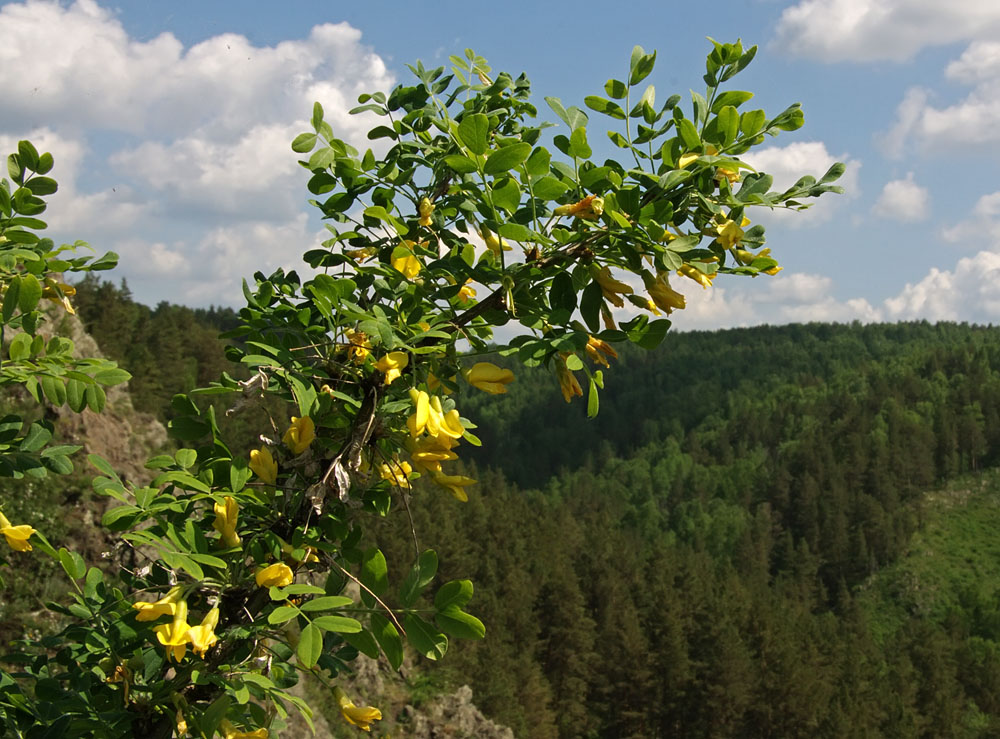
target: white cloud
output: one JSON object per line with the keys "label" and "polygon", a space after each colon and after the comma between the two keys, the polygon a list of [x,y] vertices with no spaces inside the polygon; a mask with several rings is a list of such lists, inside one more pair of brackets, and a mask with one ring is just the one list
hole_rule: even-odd
{"label": "white cloud", "polygon": [[773,44],[793,54],[828,62],[843,61],[908,60],[925,47],[945,45],[968,40],[995,38],[1000,31],[1000,3],[976,0],[850,0],[802,0],[797,4],[785,9],[778,23]]}
{"label": "white cloud", "polygon": [[937,108],[932,104],[930,93],[922,88],[910,88],[898,108],[896,122],[884,138],[888,155],[896,157],[901,156],[907,139],[913,138],[926,149],[959,150],[968,147],[982,147],[1000,142],[1000,41],[976,41],[971,44],[959,58],[948,65],[944,73],[949,80],[973,86],[965,98],[952,105]]}
{"label": "white cloud", "polygon": [[757,208],[749,215],[750,219],[773,223],[779,221],[785,225],[804,226],[813,225],[830,219],[841,201],[857,198],[859,192],[858,179],[861,162],[851,159],[846,154],[835,156],[828,152],[824,142],[795,142],[783,147],[775,146],[751,151],[742,156],[743,160],[757,169],[771,174],[774,178],[772,189],[782,191],[793,185],[802,175],[809,174],[819,178],[838,160],[846,164],[845,173],[836,184],[845,188],[845,193],[841,195],[830,193],[824,195],[805,211],[777,210],[770,212]]}
{"label": "white cloud", "polygon": [[942,236],[948,242],[960,244],[964,243],[969,244],[974,248],[981,248],[985,246],[1000,246],[1000,191],[980,197],[973,208],[971,217],[942,230]]}
{"label": "white cloud", "polygon": [[909,173],[905,179],[895,180],[887,182],[872,209],[873,213],[881,217],[902,221],[923,221],[929,216],[929,194],[927,189],[916,184],[913,180],[913,174]]}
{"label": "white cloud", "polygon": [[886,318],[892,320],[925,319],[933,321],[940,320],[958,320],[978,322],[1000,322],[1000,254],[990,251],[981,251],[974,256],[960,259],[952,270],[932,268],[926,277],[915,284],[907,284],[898,296],[885,300]]}
{"label": "white cloud", "polygon": [[306,37],[262,47],[235,33],[220,34],[187,48],[169,32],[147,41],[131,38],[113,12],[91,0],[79,0],[69,5],[40,0],[0,6],[0,25],[6,34],[0,53],[0,141],[8,152],[17,139],[28,137],[54,154],[60,187],[47,214],[56,238],[89,240],[98,250],[113,249],[122,253],[120,272],[131,281],[149,283],[138,294],[150,301],[240,303],[239,282],[258,268],[301,267],[298,256],[316,241],[306,222],[306,176],[289,144],[296,134],[308,129],[313,102],[319,100],[337,136],[364,149],[372,115],[348,116],[360,93],[391,89],[394,80],[380,57],[361,42],[361,32],[346,23],[316,25]]}
{"label": "white cloud", "polygon": [[881,319],[881,311],[862,298],[839,301],[832,295],[833,283],[829,277],[804,273],[782,273],[773,277],[761,277],[751,280],[729,279],[724,286],[716,286],[707,291],[695,290],[684,290],[687,298],[687,308],[674,314],[674,329],[687,330],[739,327],[763,324],[780,324],[817,321],[827,322],[876,321]]}

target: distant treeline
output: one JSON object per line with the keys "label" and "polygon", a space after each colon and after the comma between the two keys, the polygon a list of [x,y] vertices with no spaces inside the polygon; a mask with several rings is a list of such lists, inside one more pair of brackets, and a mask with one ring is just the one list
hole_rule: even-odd
{"label": "distant treeline", "polygon": [[[587,421],[583,403],[564,405],[553,374],[520,368],[509,394],[498,398],[467,390],[458,401],[464,415],[478,423],[483,448],[462,452],[480,481],[465,504],[420,485],[409,506],[417,534],[436,532],[419,546],[438,549],[446,577],[472,576],[477,590],[470,607],[489,627],[483,643],[456,643],[440,668],[474,687],[476,704],[523,737],[988,737],[1000,734],[1000,582],[968,591],[946,614],[909,613],[883,621],[871,602],[880,570],[901,558],[925,516],[923,493],[944,482],[1000,463],[1000,330],[966,325],[915,323],[866,326],[803,325],[670,335],[656,352],[626,349],[608,371],[598,419]],[[195,311],[161,303],[154,311],[133,302],[127,288],[92,282],[78,288],[77,309],[105,351],[132,372],[136,406],[164,416],[171,396],[230,369],[215,334],[239,321],[230,310]],[[408,560],[414,548],[408,515],[388,518],[378,542],[392,564]]]}

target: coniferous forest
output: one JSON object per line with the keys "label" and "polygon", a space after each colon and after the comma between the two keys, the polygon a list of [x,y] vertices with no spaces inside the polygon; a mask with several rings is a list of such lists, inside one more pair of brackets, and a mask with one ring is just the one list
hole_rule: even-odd
{"label": "coniferous forest", "polygon": [[[466,452],[467,472],[479,480],[466,504],[417,484],[406,516],[378,530],[378,545],[392,563],[417,546],[436,548],[443,564],[477,583],[473,610],[489,628],[484,642],[454,644],[442,667],[421,661],[440,681],[472,684],[477,705],[520,737],[983,737],[1000,733],[1000,474],[1000,328],[924,323],[889,325],[796,325],[701,333],[671,333],[655,352],[626,348],[606,372],[599,417],[588,421],[583,403],[565,405],[551,372],[522,370],[503,397],[463,390],[462,414],[481,425],[482,448]],[[134,302],[126,289],[91,281],[78,287],[78,313],[105,352],[132,372],[136,406],[168,419],[170,397],[228,368],[216,334],[232,325],[232,313],[160,306],[153,311]]]}

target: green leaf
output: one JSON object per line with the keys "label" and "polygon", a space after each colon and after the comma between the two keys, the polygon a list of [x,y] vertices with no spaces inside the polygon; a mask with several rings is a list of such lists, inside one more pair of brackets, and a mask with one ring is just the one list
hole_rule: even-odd
{"label": "green leaf", "polygon": [[532,184],[532,194],[537,198],[544,200],[553,200],[558,198],[570,189],[568,185],[562,181],[552,176],[545,176]]}
{"label": "green leaf", "polygon": [[103,409],[106,403],[106,392],[98,385],[88,385],[85,391],[85,395],[88,407],[96,413],[100,413]]}
{"label": "green leaf", "polygon": [[301,153],[308,153],[314,148],[317,140],[317,135],[314,133],[302,133],[293,140],[291,147],[294,152]]}
{"label": "green leaf", "polygon": [[580,311],[584,320],[591,332],[596,333],[600,330],[600,310],[603,303],[603,293],[599,285],[595,280],[587,285],[583,291],[580,302]]}
{"label": "green leaf", "polygon": [[692,121],[688,119],[684,119],[679,122],[677,128],[681,138],[686,148],[692,150],[700,148],[702,141]]}
{"label": "green leaf", "polygon": [[610,98],[617,99],[624,99],[627,95],[628,92],[627,87],[624,82],[613,78],[606,81],[604,88],[606,93]]}
{"label": "green leaf", "polygon": [[538,147],[533,150],[531,154],[525,162],[525,170],[528,175],[535,176],[547,175],[550,170],[551,155],[544,147]]}
{"label": "green leaf", "polygon": [[272,611],[268,616],[268,623],[273,624],[279,624],[284,623],[296,617],[300,612],[298,608],[294,606],[281,606]]}
{"label": "green leaf", "polygon": [[4,324],[9,322],[13,316],[18,306],[19,296],[21,281],[21,277],[16,275],[10,281],[7,287],[2,306],[2,316]]}
{"label": "green leaf", "polygon": [[379,613],[373,613],[370,620],[372,632],[375,638],[393,669],[398,670],[403,661],[403,644],[399,633],[395,626],[385,617]]}
{"label": "green leaf", "polygon": [[722,137],[723,144],[727,146],[735,140],[739,131],[740,116],[735,107],[728,105],[722,108],[718,113],[717,124],[719,132]]}
{"label": "green leaf", "polygon": [[[373,548],[366,551],[363,558],[360,579],[362,584],[377,596],[382,595],[388,587],[386,559],[380,550]],[[362,589],[361,594],[362,598],[370,608],[374,606],[374,601],[367,590]]]}
{"label": "green leaf", "polygon": [[142,513],[141,509],[131,505],[125,505],[112,508],[105,512],[102,518],[102,525],[114,531],[120,531],[129,528],[135,520],[138,515]]}
{"label": "green leaf", "polygon": [[738,107],[743,103],[753,98],[754,94],[750,92],[742,91],[733,91],[731,90],[720,93],[713,102],[711,112],[715,114],[719,113],[723,107],[730,106]]}
{"label": "green leaf", "polygon": [[58,553],[59,561],[67,575],[73,580],[77,580],[81,579],[85,576],[87,568],[82,556],[76,552],[71,552],[64,548],[59,548]]}
{"label": "green leaf", "polygon": [[630,71],[629,84],[633,86],[637,85],[651,73],[655,65],[656,51],[650,54],[646,54],[641,46],[636,46],[633,51],[630,66]]}
{"label": "green leaf", "polygon": [[31,142],[27,140],[22,140],[18,142],[18,155],[21,161],[27,169],[34,171],[38,165],[39,155],[37,150]]}
{"label": "green leaf", "polygon": [[406,613],[403,620],[403,624],[406,631],[408,641],[415,650],[430,660],[437,660],[445,656],[448,646],[447,636],[440,632],[432,625],[415,615]]}
{"label": "green leaf", "polygon": [[488,149],[489,119],[486,115],[479,113],[464,116],[458,127],[458,136],[462,142],[473,154],[480,155],[485,154]]}
{"label": "green leaf", "polygon": [[312,623],[310,623],[302,630],[296,652],[298,657],[299,662],[304,668],[309,669],[315,666],[322,652],[323,644],[323,632],[319,627]]}
{"label": "green leaf", "polygon": [[357,633],[345,632],[343,637],[346,642],[371,659],[378,659],[380,654],[379,646],[374,637],[367,629]]}
{"label": "green leaf", "polygon": [[466,156],[458,154],[453,154],[444,157],[444,161],[447,166],[457,173],[462,174],[466,174],[476,172],[478,168],[476,162]]}
{"label": "green leaf", "polygon": [[301,610],[306,612],[321,611],[344,607],[353,604],[354,601],[349,597],[345,596],[325,596],[310,600],[301,605]]}
{"label": "green leaf", "polygon": [[492,188],[492,197],[494,205],[503,209],[510,213],[514,213],[517,209],[520,203],[521,191],[515,179],[511,177],[505,177],[499,187]]}
{"label": "green leaf", "polygon": [[433,579],[437,571],[438,563],[438,558],[434,550],[426,550],[420,555],[401,585],[399,592],[400,601],[404,607],[411,607],[422,591]]}
{"label": "green leaf", "polygon": [[550,288],[549,299],[551,307],[555,310],[563,310],[571,313],[577,308],[577,293],[571,275],[567,272],[560,272],[553,280]]}
{"label": "green leaf", "polygon": [[114,386],[126,382],[131,379],[131,375],[127,370],[115,367],[100,370],[94,374],[94,380],[102,385],[109,386]]}
{"label": "green leaf", "polygon": [[188,449],[184,448],[177,451],[175,457],[177,464],[183,468],[187,469],[193,466],[197,460],[197,452],[193,449]]}
{"label": "green leaf", "polygon": [[460,607],[464,605],[472,598],[473,592],[473,583],[469,580],[454,580],[445,584],[439,589],[435,595],[434,602],[435,609],[439,611],[450,606]]}
{"label": "green leaf", "polygon": [[627,117],[624,111],[618,104],[597,96],[588,96],[584,98],[584,102],[587,107],[616,119],[624,120]]}
{"label": "green leaf", "polygon": [[325,631],[329,631],[339,633],[359,633],[363,630],[360,622],[353,618],[340,616],[322,616],[313,620],[312,624]]}
{"label": "green leaf", "polygon": [[523,142],[519,142],[502,148],[492,153],[487,159],[484,166],[485,174],[496,175],[504,173],[518,166],[525,161],[531,153],[532,148],[530,144]]}
{"label": "green leaf", "polygon": [[570,156],[582,159],[589,159],[592,154],[592,150],[587,142],[586,130],[583,126],[574,130],[570,136],[568,152]]}
{"label": "green leaf", "polygon": [[14,361],[21,361],[30,357],[30,352],[32,337],[26,333],[18,333],[11,341],[8,351],[10,359]]}
{"label": "green leaf", "polygon": [[588,397],[587,414],[588,418],[593,418],[597,416],[599,411],[599,398],[598,385],[593,378],[591,378]]}
{"label": "green leaf", "polygon": [[47,177],[33,177],[25,183],[25,187],[29,189],[35,196],[43,196],[55,193],[58,189],[58,185],[55,179]]}
{"label": "green leaf", "polygon": [[435,616],[435,621],[440,628],[451,637],[467,639],[481,639],[485,637],[486,630],[482,622],[477,618],[455,606],[451,606],[443,610],[438,611]]}
{"label": "green leaf", "polygon": [[18,307],[22,313],[27,313],[35,309],[41,298],[42,294],[42,286],[38,279],[31,273],[24,273],[21,277],[20,287],[18,295]]}
{"label": "green leaf", "polygon": [[37,423],[32,423],[26,435],[19,446],[20,451],[25,452],[36,452],[42,449],[52,438],[52,431]]}

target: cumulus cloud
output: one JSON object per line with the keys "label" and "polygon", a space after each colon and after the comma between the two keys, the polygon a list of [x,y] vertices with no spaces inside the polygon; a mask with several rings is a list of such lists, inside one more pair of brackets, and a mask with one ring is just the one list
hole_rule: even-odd
{"label": "cumulus cloud", "polygon": [[916,87],[908,90],[898,108],[895,123],[883,138],[888,155],[900,157],[908,140],[913,139],[926,149],[960,149],[972,146],[993,145],[1000,141],[1000,41],[974,41],[959,58],[946,66],[945,75],[950,80],[973,87],[963,99],[952,105],[937,107],[932,102],[933,96],[927,89]]}
{"label": "cumulus cloud", "polygon": [[784,10],[778,23],[773,45],[792,54],[828,62],[845,61],[863,62],[881,60],[905,61],[925,47],[946,45],[960,41],[995,38],[1000,32],[1000,4],[978,0],[951,0],[945,3],[938,0],[803,0]]}
{"label": "cumulus cloud", "polygon": [[759,170],[765,171],[775,177],[772,189],[780,191],[792,186],[802,174],[811,174],[819,179],[837,160],[846,164],[845,173],[836,184],[845,188],[845,195],[826,194],[804,212],[781,210],[767,212],[761,209],[754,209],[753,219],[768,222],[779,222],[791,226],[805,226],[814,225],[830,219],[841,201],[856,198],[859,192],[858,177],[861,163],[845,154],[835,156],[829,153],[824,142],[795,142],[784,147],[776,146],[753,150],[741,156],[747,163]]}
{"label": "cumulus cloud", "polygon": [[974,256],[960,259],[952,270],[932,268],[926,277],[914,284],[907,284],[898,296],[885,300],[885,316],[891,320],[924,319],[933,321],[942,320],[960,320],[984,323],[1000,321],[1000,254],[990,251],[981,251]]}
{"label": "cumulus cloud", "polygon": [[112,11],[93,0],[80,0],[68,5],[48,0],[29,0],[0,7],[0,25],[6,33],[0,52],[0,142],[8,152],[18,138],[29,138],[54,154],[60,187],[47,214],[57,238],[89,240],[98,249],[114,249],[122,254],[120,272],[132,282],[143,299],[201,303],[222,301],[240,303],[239,279],[258,269],[298,265],[298,256],[316,241],[304,212],[309,194],[289,141],[306,129],[314,101],[320,101],[337,136],[363,149],[372,119],[347,113],[361,93],[390,89],[394,80],[380,57],[361,42],[361,32],[346,23],[316,25],[305,38],[260,47],[239,34],[223,33],[187,48],[169,32],[146,41],[132,38]]}
{"label": "cumulus cloud", "polygon": [[880,217],[906,222],[926,220],[929,215],[929,194],[927,189],[916,184],[913,179],[913,173],[909,173],[905,179],[894,180],[887,182],[872,209],[873,213]]}
{"label": "cumulus cloud", "polygon": [[707,291],[685,290],[688,308],[674,314],[674,329],[686,330],[727,328],[766,324],[782,324],[798,322],[850,322],[856,320],[867,322],[881,320],[882,312],[862,298],[839,300],[833,295],[833,281],[828,277],[805,273],[783,273],[776,276],[751,280],[729,280],[725,286],[714,287]]}

